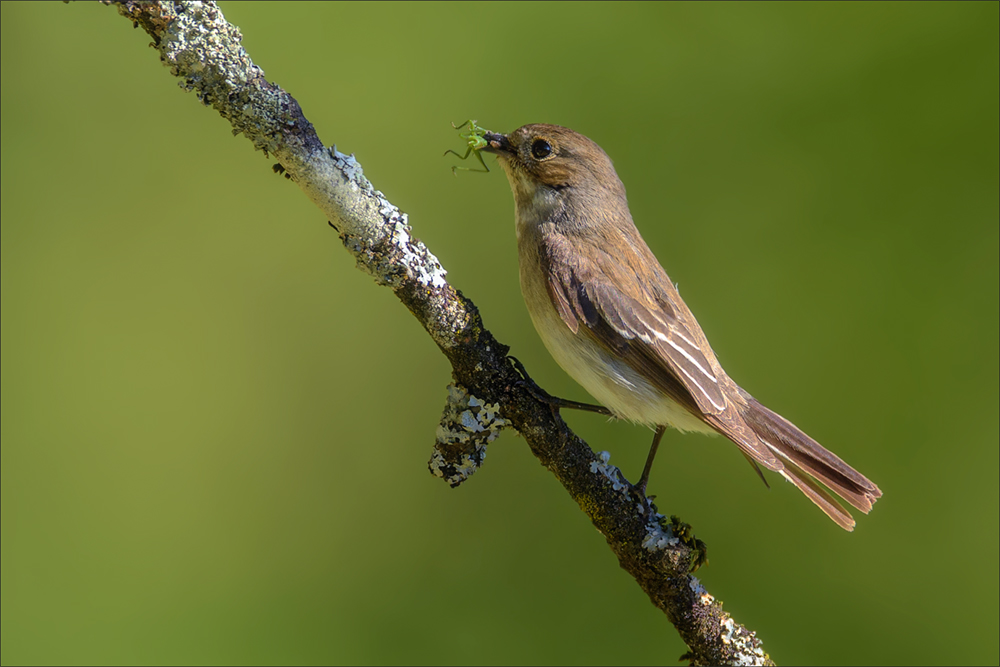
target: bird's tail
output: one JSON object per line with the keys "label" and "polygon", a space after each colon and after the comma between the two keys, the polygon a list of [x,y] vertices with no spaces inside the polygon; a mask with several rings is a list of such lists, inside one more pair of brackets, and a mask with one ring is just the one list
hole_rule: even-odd
{"label": "bird's tail", "polygon": [[758,437],[778,458],[781,464],[780,470],[765,463],[767,467],[774,469],[794,484],[835,522],[846,530],[853,531],[855,520],[817,480],[857,509],[867,514],[882,493],[876,485],[810,437],[790,422],[761,404],[748,394],[741,392],[746,400],[746,406],[740,409],[741,416]]}

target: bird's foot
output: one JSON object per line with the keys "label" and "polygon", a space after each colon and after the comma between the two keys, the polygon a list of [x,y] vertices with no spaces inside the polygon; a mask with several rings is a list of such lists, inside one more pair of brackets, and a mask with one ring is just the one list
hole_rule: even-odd
{"label": "bird's foot", "polygon": [[609,416],[614,415],[607,407],[554,397],[539,386],[528,374],[522,363],[515,356],[507,355],[510,361],[522,378],[521,383],[535,399],[550,406],[554,410],[566,408],[593,412]]}

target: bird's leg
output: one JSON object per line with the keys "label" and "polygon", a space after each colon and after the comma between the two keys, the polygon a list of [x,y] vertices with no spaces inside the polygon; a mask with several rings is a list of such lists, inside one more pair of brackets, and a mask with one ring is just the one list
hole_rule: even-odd
{"label": "bird's leg", "polygon": [[593,412],[609,416],[613,416],[612,412],[607,408],[603,406],[585,403],[554,397],[540,387],[530,377],[522,364],[516,357],[508,356],[508,358],[522,378],[524,384],[533,397],[555,409],[567,408]]}
{"label": "bird's leg", "polygon": [[639,483],[635,487],[644,503],[646,498],[645,492],[652,465],[654,460],[662,437],[665,431],[666,427],[662,425],[657,427]]}

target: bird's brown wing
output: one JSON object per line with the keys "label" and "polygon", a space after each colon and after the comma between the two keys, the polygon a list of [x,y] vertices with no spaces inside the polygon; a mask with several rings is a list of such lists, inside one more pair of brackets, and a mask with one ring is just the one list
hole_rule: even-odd
{"label": "bird's brown wing", "polygon": [[[747,458],[779,472],[783,465],[743,419],[739,410],[738,388],[722,371],[696,321],[641,238],[629,244],[628,250],[613,255],[593,246],[575,247],[572,235],[552,234],[542,240],[542,258],[548,278],[549,295],[562,320],[576,334],[582,325],[596,341],[645,377],[674,401],[735,443]],[[654,276],[638,271],[642,265],[658,269]]]}
{"label": "bird's brown wing", "polygon": [[[712,363],[698,344],[699,336],[692,332],[688,323],[665,291],[636,275],[634,258],[614,256],[592,245],[575,249],[573,237],[553,234],[544,239],[542,258],[548,278],[549,295],[562,320],[575,333],[583,326],[606,348],[648,378],[660,389],[697,416],[722,413],[726,407],[726,398]],[[663,279],[670,283],[664,272]]]}

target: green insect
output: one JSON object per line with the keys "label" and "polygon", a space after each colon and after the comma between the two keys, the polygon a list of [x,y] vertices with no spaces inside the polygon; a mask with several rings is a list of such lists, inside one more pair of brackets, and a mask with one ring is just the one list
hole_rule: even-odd
{"label": "green insect", "polygon": [[478,160],[484,169],[479,169],[455,166],[452,166],[453,174],[457,175],[457,170],[463,170],[487,173],[490,171],[479,151],[488,145],[484,135],[489,131],[476,125],[477,121],[471,119],[456,127],[452,122],[453,129],[460,130],[468,125],[469,129],[468,132],[459,135],[466,141],[468,147],[465,155],[459,155],[456,151],[448,149],[444,155],[451,153],[456,155],[462,160],[467,159],[472,153]]}

